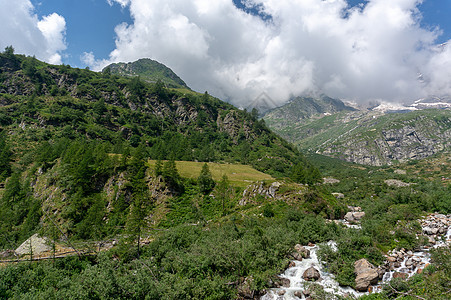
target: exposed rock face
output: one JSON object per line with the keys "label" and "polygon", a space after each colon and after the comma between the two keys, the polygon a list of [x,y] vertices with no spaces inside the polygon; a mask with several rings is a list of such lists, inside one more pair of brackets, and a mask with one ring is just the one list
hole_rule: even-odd
{"label": "exposed rock face", "polygon": [[[332,117],[324,116],[319,120],[315,120],[320,116],[313,117],[306,115],[294,118],[292,114],[299,114],[298,111],[287,109],[289,104],[272,111],[264,117],[269,127],[286,139],[305,149],[351,162],[376,166],[389,165],[396,161],[404,161],[412,159],[421,159],[443,151],[448,151],[451,147],[451,110],[447,109],[422,110],[403,113],[387,113],[375,111],[362,110],[336,114]],[[304,120],[307,116],[308,121]]]}
{"label": "exposed rock face", "polygon": [[340,183],[340,180],[334,178],[328,177],[327,178],[323,178],[323,183],[326,184],[331,184]]}
{"label": "exposed rock face", "polygon": [[245,121],[243,122],[239,115],[237,111],[231,111],[224,116],[218,115],[217,122],[216,120],[217,125],[221,132],[225,132],[232,137],[236,144],[238,144],[238,141],[241,135],[244,135],[245,138],[249,140],[254,140],[256,136],[253,132],[252,128],[253,124],[251,122]]}
{"label": "exposed rock face", "polygon": [[247,199],[252,198],[254,198],[259,195],[262,196],[269,198],[276,198],[276,194],[278,190],[281,185],[281,183],[277,182],[272,183],[270,186],[266,186],[264,182],[257,182],[257,183],[249,185],[243,193],[243,197],[240,201],[239,204],[243,206],[247,204]]}
{"label": "exposed rock face", "polygon": [[315,281],[319,279],[320,279],[320,274],[318,270],[313,267],[309,267],[303,274],[303,279],[307,281]]}
{"label": "exposed rock face", "polygon": [[300,254],[302,258],[310,258],[310,250],[306,249],[305,247],[300,245],[301,244],[297,244],[296,246],[295,244],[295,248],[294,246],[296,252]]}
{"label": "exposed rock face", "polygon": [[20,245],[15,251],[19,256],[32,254],[34,255],[38,255],[44,252],[52,250],[50,244],[46,238],[39,237],[38,234],[35,234],[32,236]]}
{"label": "exposed rock face", "polygon": [[401,187],[407,187],[411,185],[410,183],[406,183],[399,180],[391,179],[389,179],[384,181],[388,186]]}
{"label": "exposed rock face", "polygon": [[362,292],[366,292],[371,284],[376,284],[379,278],[379,274],[376,268],[365,259],[361,259],[356,261],[354,265],[356,277],[355,281],[356,285],[356,290]]}
{"label": "exposed rock face", "polygon": [[346,221],[351,222],[357,222],[361,220],[365,215],[365,212],[348,212],[344,217]]}
{"label": "exposed rock face", "polygon": [[346,161],[375,166],[390,165],[394,161],[404,161],[412,159],[420,159],[428,157],[445,150],[451,148],[451,114],[448,112],[443,120],[421,116],[408,121],[404,121],[387,123],[382,130],[371,133],[371,125],[376,126],[375,122],[367,122],[367,124],[361,124],[357,128],[364,127],[367,132],[359,134],[350,133],[342,137],[334,143],[324,146],[323,150],[318,150],[319,153],[340,158]]}

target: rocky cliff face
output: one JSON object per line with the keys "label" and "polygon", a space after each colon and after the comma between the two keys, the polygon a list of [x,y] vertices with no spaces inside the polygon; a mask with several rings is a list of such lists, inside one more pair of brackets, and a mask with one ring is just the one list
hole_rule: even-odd
{"label": "rocky cliff face", "polygon": [[[423,113],[417,112],[411,115],[415,118],[396,121],[389,120],[391,117],[380,120],[376,118],[363,130],[359,128],[356,133],[352,133],[343,136],[338,140],[330,144],[325,144],[318,149],[317,152],[325,155],[337,157],[344,160],[357,163],[378,166],[391,164],[395,161],[405,161],[411,159],[420,159],[428,157],[440,152],[449,151],[451,146],[451,111],[436,111],[435,114],[431,111]],[[383,122],[378,124],[378,120]]]}
{"label": "rocky cliff face", "polygon": [[448,152],[451,147],[451,110],[442,109],[415,110],[407,113],[386,113],[375,111],[353,111],[349,112],[343,111],[325,116],[300,120],[292,120],[290,113],[284,121],[270,120],[268,126],[285,138],[296,144],[302,149],[356,163],[378,166],[383,165],[389,165],[397,161],[405,161],[411,159],[422,159],[441,152]]}

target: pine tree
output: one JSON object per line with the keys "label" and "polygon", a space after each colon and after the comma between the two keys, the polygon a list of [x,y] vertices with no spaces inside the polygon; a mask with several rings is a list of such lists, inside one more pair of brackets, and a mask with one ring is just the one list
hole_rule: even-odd
{"label": "pine tree", "polygon": [[6,140],[6,137],[4,132],[0,132],[0,180],[2,180],[10,176],[12,171],[10,161],[11,163],[11,159],[12,153],[8,144]]}
{"label": "pine tree", "polygon": [[213,179],[207,163],[204,163],[202,169],[198,178],[198,183],[200,191],[205,194],[209,193],[215,187],[215,183]]}
{"label": "pine tree", "polygon": [[162,174],[165,180],[168,184],[170,186],[174,188],[178,188],[179,186],[180,180],[180,176],[176,167],[175,161],[173,159],[169,159],[171,160],[166,161],[163,166]]}
{"label": "pine tree", "polygon": [[221,202],[222,210],[222,215],[225,216],[226,214],[226,203],[230,200],[231,192],[229,181],[227,175],[224,174],[221,181],[218,184],[216,188],[216,199],[217,199]]}
{"label": "pine tree", "polygon": [[162,159],[158,159],[156,162],[155,167],[155,176],[159,176],[163,174],[163,164],[161,160]]}

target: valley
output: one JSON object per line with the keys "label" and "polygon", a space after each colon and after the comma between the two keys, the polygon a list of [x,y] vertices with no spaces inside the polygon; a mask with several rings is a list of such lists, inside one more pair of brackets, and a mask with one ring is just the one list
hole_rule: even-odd
{"label": "valley", "polygon": [[[335,112],[337,108],[319,111],[307,118],[303,117],[304,113],[291,117],[289,122],[279,118],[278,115],[291,107],[290,103],[284,107],[278,108],[266,114],[263,118],[271,129],[304,150],[360,164],[378,166],[394,164],[405,161],[425,158],[441,152],[449,153],[451,146],[451,111],[447,109],[428,109],[403,112],[383,112],[379,110],[354,110]],[[300,110],[291,110],[295,112]]]}
{"label": "valley", "polygon": [[[450,289],[449,238],[451,204],[450,111],[435,109],[387,114],[375,111],[360,111],[344,105],[341,101],[324,96],[317,102],[314,98],[298,98],[296,109],[292,106],[271,110],[261,119],[253,112],[238,109],[208,94],[191,91],[177,75],[159,63],[148,60],[114,66],[99,72],[46,64],[32,57],[0,52],[0,256],[0,299],[309,299],[448,299]],[[361,283],[364,272],[377,275]],[[44,250],[40,253],[30,237],[39,242]],[[316,268],[303,278],[304,273],[313,263]],[[355,268],[356,264],[366,266],[362,272]]]}

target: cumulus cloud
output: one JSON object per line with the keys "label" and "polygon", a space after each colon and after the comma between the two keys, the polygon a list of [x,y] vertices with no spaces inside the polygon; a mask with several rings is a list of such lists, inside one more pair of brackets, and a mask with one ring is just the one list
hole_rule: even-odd
{"label": "cumulus cloud", "polygon": [[12,45],[18,53],[34,55],[38,58],[53,64],[61,64],[61,52],[66,49],[65,37],[66,25],[65,19],[61,16],[55,13],[45,16],[40,20],[34,12],[34,8],[32,4],[29,0],[17,0],[13,1],[5,0],[0,0],[0,46],[2,50],[7,46]]}
{"label": "cumulus cloud", "polygon": [[[259,17],[258,13],[248,13],[236,7],[231,0],[152,0],[107,0],[129,7],[134,24],[121,24],[116,27],[116,47],[107,59],[93,62],[90,66],[97,70],[111,62],[132,61],[144,57],[155,59],[169,66],[194,89],[200,91],[208,90],[212,94],[240,106],[245,106],[263,92],[280,104],[297,95],[322,92],[334,97],[358,101],[386,100],[391,101],[401,101],[417,99],[429,93],[444,93],[450,90],[450,46],[436,48],[435,41],[440,31],[424,29],[420,25],[421,15],[418,9],[421,0],[369,0],[365,5],[350,7],[346,0],[245,0],[246,8],[257,7],[260,14],[265,14],[265,18]],[[418,81],[419,73],[428,80]]]}

